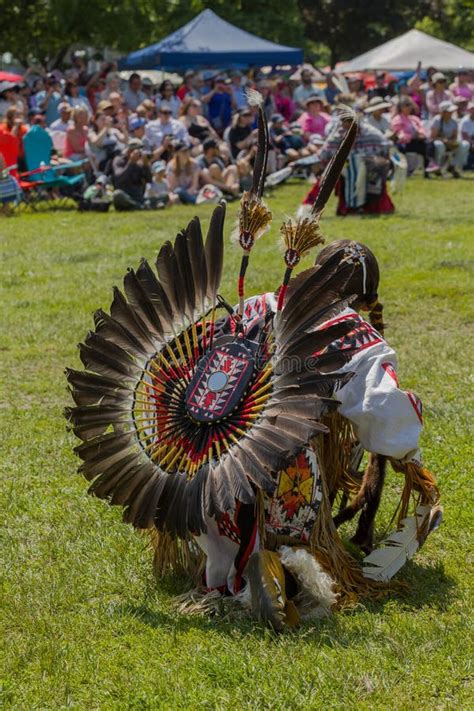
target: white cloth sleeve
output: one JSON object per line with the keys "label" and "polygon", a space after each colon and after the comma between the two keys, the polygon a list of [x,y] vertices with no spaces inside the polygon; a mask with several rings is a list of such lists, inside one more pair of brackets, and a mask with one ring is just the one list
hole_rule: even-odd
{"label": "white cloth sleeve", "polygon": [[335,398],[340,401],[339,412],[353,424],[356,434],[364,448],[368,451],[401,460],[420,458],[418,447],[419,437],[423,426],[420,400],[412,393],[401,390],[398,385],[396,373],[396,353],[383,341],[357,354],[343,370],[355,372],[353,378],[335,393]]}

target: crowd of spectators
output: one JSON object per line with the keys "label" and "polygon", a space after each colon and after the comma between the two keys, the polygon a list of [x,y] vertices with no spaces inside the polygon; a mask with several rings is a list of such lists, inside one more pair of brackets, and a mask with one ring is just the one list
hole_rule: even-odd
{"label": "crowd of spectators", "polygon": [[255,72],[186,72],[178,86],[167,79],[155,86],[150,79],[133,72],[125,82],[113,64],[104,64],[98,72],[90,74],[82,57],[74,57],[71,69],[42,75],[37,67],[27,70],[23,83],[0,82],[0,130],[18,138],[18,170],[26,170],[22,141],[31,127],[39,126],[51,135],[53,147],[51,163],[81,163],[86,180],[82,186],[82,203],[109,200],[118,210],[157,209],[179,203],[187,204],[218,199],[222,195],[231,200],[249,187],[256,148],[257,110],[247,101],[247,89],[254,88],[261,92],[271,140],[269,171],[275,173],[287,167],[309,164],[316,175],[324,168],[339,131],[341,107],[349,105],[359,112],[361,135],[370,135],[370,140],[358,142],[388,160],[391,147],[411,157],[421,156],[425,178],[447,171],[457,178],[463,169],[474,168],[474,77],[461,67],[451,79],[434,68],[416,72],[403,82],[388,74],[342,76],[330,73],[320,82],[311,70],[304,67],[297,78],[267,77]]}

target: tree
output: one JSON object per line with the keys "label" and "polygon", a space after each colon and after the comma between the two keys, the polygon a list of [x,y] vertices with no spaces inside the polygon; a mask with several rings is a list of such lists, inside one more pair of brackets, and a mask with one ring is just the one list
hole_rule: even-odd
{"label": "tree", "polygon": [[307,37],[316,42],[326,44],[330,51],[330,63],[333,67],[339,61],[349,59],[410,29],[437,5],[435,0],[299,0],[299,7],[304,21]]}
{"label": "tree", "polygon": [[440,2],[436,12],[430,15],[425,17],[416,24],[416,28],[440,38],[451,42],[471,51],[474,51],[474,4],[465,0],[445,0],[444,2]]}
{"label": "tree", "polygon": [[96,0],[86,3],[81,0],[0,0],[0,45],[4,51],[9,51],[25,65],[32,56],[51,69],[61,64],[72,45],[103,46],[125,52],[138,48],[157,41],[189,21],[205,8],[210,8],[229,21],[265,38],[299,46],[302,32],[297,0],[273,0],[271,11],[266,0],[236,0],[232,3],[222,0],[207,2],[203,0],[129,0]]}

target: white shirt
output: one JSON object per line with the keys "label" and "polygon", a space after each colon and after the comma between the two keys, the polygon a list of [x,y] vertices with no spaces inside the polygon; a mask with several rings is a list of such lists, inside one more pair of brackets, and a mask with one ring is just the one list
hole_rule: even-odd
{"label": "white shirt", "polygon": [[317,96],[325,102],[325,97],[323,92],[318,88],[312,85],[308,87],[302,84],[294,90],[293,97],[294,102],[302,106],[304,106],[306,100],[311,96]]}
{"label": "white shirt", "polygon": [[170,107],[172,112],[172,116],[176,119],[178,116],[180,107],[182,102],[177,96],[173,95],[170,100],[165,100],[160,97],[157,97],[155,103],[158,111],[162,103],[164,103]]}
{"label": "white shirt", "polygon": [[462,137],[462,134],[467,134],[469,140],[474,141],[474,119],[471,119],[470,115],[468,114],[462,118],[460,122],[459,127],[460,137]]}
{"label": "white shirt", "polygon": [[383,133],[390,130],[390,123],[384,114],[379,118],[381,119],[376,119],[373,114],[369,114],[366,119],[367,123],[373,127],[377,129]]}
{"label": "white shirt", "polygon": [[69,121],[64,121],[60,118],[54,121],[53,121],[51,125],[49,126],[49,130],[54,131],[66,132],[69,127],[72,123]]}
{"label": "white shirt", "polygon": [[144,140],[147,145],[148,146],[153,149],[161,146],[164,136],[168,135],[172,136],[174,140],[182,141],[186,143],[190,143],[189,135],[184,125],[175,119],[172,119],[163,124],[159,118],[148,123],[145,129],[145,135]]}

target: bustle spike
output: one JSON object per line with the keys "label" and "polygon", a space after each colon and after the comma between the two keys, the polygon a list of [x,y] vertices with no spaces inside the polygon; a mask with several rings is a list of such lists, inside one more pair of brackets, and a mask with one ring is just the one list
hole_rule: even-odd
{"label": "bustle spike", "polygon": [[313,247],[324,242],[319,223],[320,217],[335,186],[357,135],[357,122],[355,113],[349,107],[342,107],[345,109],[338,119],[347,122],[346,132],[336,152],[328,163],[321,179],[320,190],[310,213],[305,212],[296,220],[289,219],[282,225],[281,230],[285,252],[284,257],[286,268],[283,280],[278,292],[277,313],[283,309],[286,294],[289,281],[294,268],[305,254]]}
{"label": "bustle spike", "polygon": [[272,214],[262,199],[267,165],[269,141],[267,121],[263,109],[263,96],[255,90],[247,90],[247,98],[249,105],[258,107],[258,133],[257,154],[255,159],[252,186],[251,190],[246,192],[242,195],[237,225],[231,236],[231,240],[239,244],[243,251],[238,280],[239,314],[243,314],[245,295],[245,277],[249,261],[250,252],[256,242],[270,227]]}

